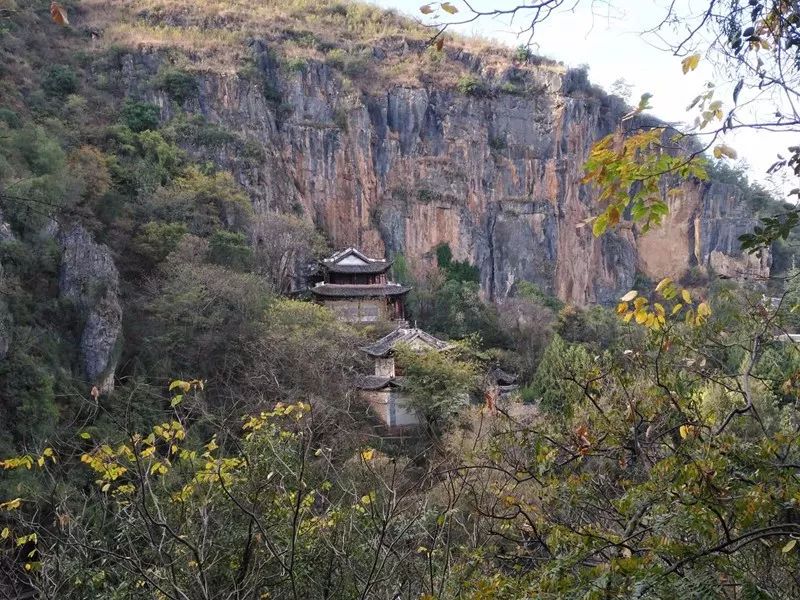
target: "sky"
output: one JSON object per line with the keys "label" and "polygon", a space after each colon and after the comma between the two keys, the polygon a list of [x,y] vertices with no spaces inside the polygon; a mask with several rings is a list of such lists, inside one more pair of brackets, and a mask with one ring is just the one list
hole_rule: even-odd
{"label": "sky", "polygon": [[[623,78],[633,86],[631,100],[635,104],[643,93],[651,93],[652,114],[672,122],[693,121],[697,112],[687,113],[687,107],[698,94],[704,91],[706,82],[713,80],[717,85],[717,97],[729,105],[733,85],[725,81],[724,75],[713,70],[707,62],[701,61],[696,70],[684,75],[681,68],[681,59],[655,45],[659,42],[654,36],[645,37],[641,33],[655,26],[664,16],[665,0],[584,0],[573,11],[565,8],[537,27],[533,41],[534,53],[564,62],[568,66],[588,65],[591,81],[609,90],[616,80]],[[746,168],[751,178],[771,187],[775,184],[767,178],[766,170],[787,147],[797,142],[792,135],[741,130],[727,136],[724,142],[737,150],[740,164]],[[457,28],[458,33],[478,35],[514,47],[529,39],[518,35],[521,23],[516,25],[507,21],[484,18],[474,23]],[[425,19],[418,9],[426,0],[373,0],[374,4],[403,12],[416,19]],[[513,0],[474,0],[471,5],[479,10],[512,6],[520,3]],[[676,0],[690,10],[707,4],[707,0]],[[464,6],[457,0],[450,0],[455,7]],[[775,186],[784,189],[792,181]]]}

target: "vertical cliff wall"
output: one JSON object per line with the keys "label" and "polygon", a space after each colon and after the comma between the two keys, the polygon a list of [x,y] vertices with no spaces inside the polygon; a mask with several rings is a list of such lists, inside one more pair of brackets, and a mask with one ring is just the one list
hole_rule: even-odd
{"label": "vertical cliff wall", "polygon": [[[179,108],[200,115],[247,140],[248,153],[233,143],[211,148],[189,144],[190,152],[229,168],[250,193],[256,212],[296,210],[322,229],[335,247],[356,245],[375,255],[402,253],[417,263],[433,261],[433,248],[448,242],[456,259],[473,261],[480,269],[482,287],[488,297],[500,300],[510,294],[519,280],[531,281],[571,304],[608,303],[632,287],[637,272],[651,277],[676,276],[696,265],[709,266],[732,276],[746,270],[766,274],[770,261],[745,259],[738,250],[736,235],[752,227],[754,219],[739,206],[737,189],[720,184],[687,183],[664,228],[644,236],[625,226],[596,240],[583,222],[597,211],[592,190],[580,184],[583,162],[592,143],[612,130],[626,109],[620,100],[591,87],[583,70],[565,70],[554,65],[483,67],[477,58],[460,51],[454,58],[466,64],[489,85],[479,91],[460,93],[431,84],[424,87],[386,86],[378,91],[358,89],[328,65],[311,61],[293,72],[281,67],[266,42],[255,40],[250,44],[257,75],[245,78],[238,74],[198,73],[198,93]],[[173,117],[177,106],[152,83],[165,60],[159,52],[145,50],[120,56],[116,65],[126,94],[160,104],[164,120]]]}

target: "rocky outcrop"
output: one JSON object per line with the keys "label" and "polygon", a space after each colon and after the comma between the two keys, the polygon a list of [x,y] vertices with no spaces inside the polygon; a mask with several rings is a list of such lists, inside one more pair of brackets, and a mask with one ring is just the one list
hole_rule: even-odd
{"label": "rocky outcrop", "polygon": [[86,379],[103,393],[113,389],[118,347],[121,341],[122,321],[122,310],[119,300],[119,276],[110,251],[106,246],[97,244],[83,227],[76,225],[61,233],[60,240],[63,250],[59,282],[60,296],[74,303],[84,321],[80,342],[80,361]]}
{"label": "rocky outcrop", "polygon": [[652,278],[661,278],[665,276],[679,276],[693,266],[703,266],[720,275],[741,280],[763,281],[769,275],[771,263],[770,253],[764,252],[759,255],[742,253],[738,236],[752,230],[757,221],[751,208],[742,200],[742,191],[733,185],[716,182],[699,182],[682,185],[681,194],[670,199],[670,214],[661,227],[654,229],[638,238],[637,243],[641,272]]}
{"label": "rocky outcrop", "polygon": [[[485,84],[481,91],[465,94],[431,85],[415,88],[392,86],[382,92],[354,91],[334,69],[311,61],[302,71],[289,73],[281,69],[266,43],[254,41],[251,48],[260,79],[252,82],[237,75],[198,74],[198,95],[182,106],[246,140],[248,148],[261,148],[261,153],[243,153],[230,144],[215,148],[187,147],[191,152],[229,168],[249,191],[257,212],[297,210],[326,233],[334,247],[359,246],[372,255],[403,253],[417,264],[433,261],[433,248],[448,242],[456,260],[470,260],[480,268],[482,288],[488,298],[501,299],[513,292],[516,282],[527,280],[577,305],[611,302],[631,287],[638,271],[652,277],[681,274],[697,264],[731,272],[746,268],[768,269],[739,255],[735,235],[753,225],[753,218],[736,211],[735,193],[721,185],[688,185],[665,229],[645,236],[623,227],[596,240],[584,221],[597,212],[594,191],[580,184],[583,162],[593,142],[613,130],[626,108],[620,100],[591,86],[582,70],[565,70],[553,64],[488,66],[463,51],[454,58],[468,65]],[[160,104],[165,120],[175,109],[167,97],[150,84],[161,63],[160,54],[144,52],[122,56],[120,67],[126,92]]]}
{"label": "rocky outcrop", "polygon": [[[11,335],[12,319],[11,314],[6,304],[1,297],[4,290],[4,272],[2,263],[0,263],[0,360],[4,359],[8,352],[11,342]],[[4,220],[2,211],[0,209],[0,243],[14,240],[15,238],[9,224]]]}

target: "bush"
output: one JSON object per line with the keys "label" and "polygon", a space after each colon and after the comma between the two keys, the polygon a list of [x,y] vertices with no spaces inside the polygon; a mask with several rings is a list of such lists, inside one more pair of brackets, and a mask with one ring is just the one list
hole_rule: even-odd
{"label": "bush", "polygon": [[159,74],[157,84],[160,89],[166,92],[171,99],[181,104],[197,95],[198,89],[198,83],[194,75],[186,71],[175,69],[168,69],[163,71]]}
{"label": "bush", "polygon": [[63,98],[78,91],[78,79],[77,75],[69,66],[63,65],[54,65],[48,70],[42,83],[42,88],[48,96],[53,97]]}
{"label": "bush", "polygon": [[145,224],[132,242],[133,249],[153,265],[160,263],[177,247],[183,237],[188,231],[186,225],[179,223],[168,223],[151,221]]}
{"label": "bush", "polygon": [[156,130],[160,122],[160,111],[159,107],[153,104],[129,100],[125,104],[122,113],[123,122],[133,131],[138,133],[147,130]]}
{"label": "bush", "polygon": [[280,103],[282,99],[282,95],[278,87],[273,82],[269,80],[265,80],[262,87],[262,92],[265,99],[269,102],[276,103]]}
{"label": "bush", "polygon": [[519,45],[515,50],[513,54],[513,59],[517,62],[526,62],[531,58],[531,53],[528,47],[524,45]]}
{"label": "bush", "polygon": [[6,108],[0,108],[0,121],[5,122],[8,127],[14,129],[21,127],[21,121],[19,117],[16,112],[10,109]]}
{"label": "bush", "polygon": [[337,47],[326,54],[326,64],[336,69],[341,71],[350,77],[354,77],[364,73],[369,61],[369,57],[366,51],[349,52]]}
{"label": "bush", "polygon": [[507,149],[508,146],[507,141],[505,136],[501,135],[496,135],[494,136],[490,136],[488,142],[490,149],[494,152],[500,152]]}
{"label": "bush", "polygon": [[217,230],[211,237],[209,241],[208,252],[208,258],[209,262],[238,271],[247,271],[251,269],[253,264],[253,252],[246,237],[242,234],[223,230]]}
{"label": "bush", "polygon": [[436,247],[437,264],[445,273],[447,280],[451,281],[466,282],[473,282],[478,283],[480,272],[478,267],[466,261],[454,261],[452,258],[452,252],[448,243],[443,243]]}
{"label": "bush", "polygon": [[456,85],[458,91],[462,94],[470,96],[477,96],[484,95],[487,91],[484,83],[476,77],[472,75],[463,75],[458,81]]}
{"label": "bush", "polygon": [[291,73],[303,72],[307,69],[308,65],[306,59],[298,57],[287,59],[285,64],[286,70]]}

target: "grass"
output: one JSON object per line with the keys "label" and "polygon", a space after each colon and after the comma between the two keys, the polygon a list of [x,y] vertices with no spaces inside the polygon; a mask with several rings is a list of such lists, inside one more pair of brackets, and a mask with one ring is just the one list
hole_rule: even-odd
{"label": "grass", "polygon": [[[177,49],[188,57],[186,68],[229,74],[239,73],[250,54],[247,44],[252,39],[264,40],[295,72],[311,61],[326,62],[367,91],[390,84],[416,86],[432,82],[453,88],[471,73],[458,56],[463,52],[480,56],[484,72],[497,73],[511,65],[520,57],[512,48],[499,47],[490,40],[475,37],[447,36],[443,53],[433,52],[426,44],[434,32],[405,16],[367,4],[344,0],[290,0],[255,2],[243,0],[83,0],[81,12],[89,21],[87,25],[105,31],[101,43],[131,48]],[[538,61],[537,64],[516,65],[522,70],[564,69],[552,61]],[[373,58],[373,48],[380,57]]]}

